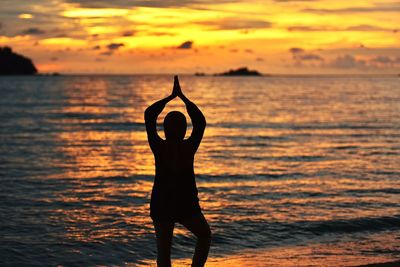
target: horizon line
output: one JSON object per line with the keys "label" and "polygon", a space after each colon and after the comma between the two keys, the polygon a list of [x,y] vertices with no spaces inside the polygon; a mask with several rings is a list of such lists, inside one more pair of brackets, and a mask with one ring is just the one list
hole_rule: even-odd
{"label": "horizon line", "polygon": [[[209,77],[268,77],[291,76],[396,76],[400,76],[400,72],[394,73],[261,73],[261,76],[255,75],[218,75],[218,73],[207,73],[203,72],[185,73],[130,73],[118,73],[96,72],[79,72],[75,73],[71,72],[48,72],[42,73],[40,72],[34,75],[25,75],[28,76],[69,76],[92,75],[123,76],[128,76],[151,75],[182,75],[186,76]],[[26,76],[24,75],[0,75],[1,76]],[[200,73],[202,75],[196,75],[196,73]]]}

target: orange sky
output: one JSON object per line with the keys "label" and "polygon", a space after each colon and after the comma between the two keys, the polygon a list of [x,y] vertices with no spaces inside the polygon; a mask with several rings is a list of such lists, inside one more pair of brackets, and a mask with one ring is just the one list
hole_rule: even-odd
{"label": "orange sky", "polygon": [[149,1],[143,0],[35,0],[25,1],[3,0],[0,12],[0,46],[9,45],[16,51],[32,58],[41,72],[84,73],[192,73],[197,71],[211,73],[244,66],[266,73],[400,73],[400,2],[391,0],[374,1],[316,0],[245,0],[230,1],[190,0],[186,1],[168,0]]}

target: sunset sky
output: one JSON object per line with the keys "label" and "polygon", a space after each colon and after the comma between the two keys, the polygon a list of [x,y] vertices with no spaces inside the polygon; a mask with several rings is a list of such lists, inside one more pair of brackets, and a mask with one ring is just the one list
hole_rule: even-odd
{"label": "sunset sky", "polygon": [[117,0],[113,1],[99,0],[2,0],[0,11],[0,46],[10,46],[15,51],[33,59],[40,72],[83,73],[166,73],[221,72],[231,68],[245,66],[266,73],[400,73],[400,1],[386,0],[377,1],[341,0],[236,0],[231,1],[191,0],[187,1],[167,0],[150,1],[144,0]]}

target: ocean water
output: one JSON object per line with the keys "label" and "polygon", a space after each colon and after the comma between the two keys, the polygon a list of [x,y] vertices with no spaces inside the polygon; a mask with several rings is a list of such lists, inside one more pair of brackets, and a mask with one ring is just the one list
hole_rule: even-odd
{"label": "ocean water", "polygon": [[[189,98],[196,102],[206,116],[208,124],[203,141],[196,156],[195,169],[202,209],[211,226],[213,237],[208,266],[347,266],[400,259],[400,79],[396,77],[207,77],[180,76],[181,86]],[[153,229],[149,214],[149,201],[154,171],[154,161],[146,140],[143,113],[147,106],[170,93],[172,86],[172,75],[105,76],[91,76],[27,77],[0,77],[0,266],[155,266],[156,249]],[[194,237],[185,229],[177,224],[173,242],[172,255],[175,266],[189,265],[194,246]],[[172,109],[184,110],[183,104],[175,99],[161,114],[159,121]],[[159,134],[164,136],[160,125]]]}

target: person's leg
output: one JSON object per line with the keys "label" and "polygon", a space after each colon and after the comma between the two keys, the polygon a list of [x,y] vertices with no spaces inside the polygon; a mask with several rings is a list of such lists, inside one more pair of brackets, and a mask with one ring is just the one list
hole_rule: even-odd
{"label": "person's leg", "polygon": [[160,267],[171,267],[171,247],[174,227],[174,223],[173,222],[163,221],[153,221],[153,224],[155,229],[157,245],[157,266]]}
{"label": "person's leg", "polygon": [[207,259],[211,241],[211,233],[210,228],[205,218],[201,212],[200,214],[193,217],[191,217],[180,220],[180,223],[186,227],[189,230],[197,237],[197,241],[195,250],[192,262],[192,267],[200,267],[204,266]]}

